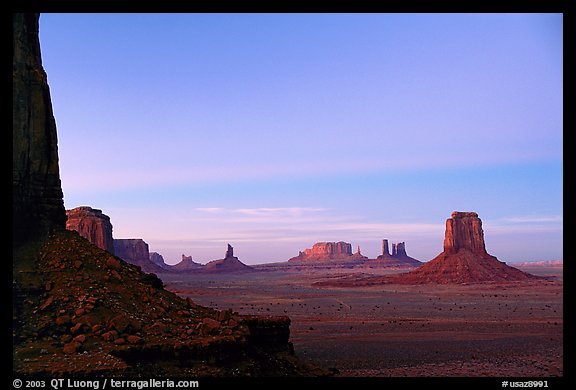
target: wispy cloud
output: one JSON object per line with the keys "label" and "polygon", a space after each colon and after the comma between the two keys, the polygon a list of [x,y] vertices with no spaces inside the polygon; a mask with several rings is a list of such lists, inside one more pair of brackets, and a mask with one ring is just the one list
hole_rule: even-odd
{"label": "wispy cloud", "polygon": [[530,223],[563,223],[563,215],[522,215],[520,216],[513,216],[505,217],[495,220],[495,221],[503,223],[521,224]]}
{"label": "wispy cloud", "polygon": [[484,229],[488,234],[536,233],[557,232],[561,232],[563,229],[563,215],[516,215],[514,216],[507,216],[491,220],[483,221]]}

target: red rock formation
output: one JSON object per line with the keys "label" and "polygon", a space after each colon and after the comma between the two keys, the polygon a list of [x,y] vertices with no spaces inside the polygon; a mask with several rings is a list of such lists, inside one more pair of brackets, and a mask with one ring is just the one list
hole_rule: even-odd
{"label": "red rock formation", "polygon": [[106,250],[114,255],[114,242],[112,232],[113,228],[110,219],[107,215],[103,214],[101,210],[91,208],[91,207],[82,206],[66,211],[67,218],[66,229],[76,231],[83,237],[100,248]]}
{"label": "red rock formation", "polygon": [[47,234],[52,229],[64,229],[66,220],[59,171],[56,123],[53,114],[47,77],[42,65],[38,34],[39,26],[39,14],[23,14],[13,13],[13,20],[13,123],[12,146],[13,162],[12,166],[13,176],[12,196],[13,224],[13,243],[17,245]]}
{"label": "red rock formation", "polygon": [[382,256],[385,257],[389,257],[390,255],[389,251],[388,240],[387,239],[383,239],[382,242]]}
{"label": "red rock formation", "polygon": [[161,273],[165,271],[163,268],[155,264],[150,260],[149,247],[147,243],[141,239],[114,239],[115,255],[127,262],[141,267],[142,270],[146,272],[157,273]]}
{"label": "red rock formation", "polygon": [[205,265],[202,271],[205,272],[238,272],[255,271],[252,267],[248,266],[240,261],[238,258],[233,255],[233,247],[228,243],[226,254],[224,259],[215,260],[211,261]]}
{"label": "red rock formation", "polygon": [[451,254],[457,253],[461,249],[468,249],[470,252],[481,255],[487,254],[485,247],[484,237],[481,220],[478,218],[478,214],[474,212],[460,212],[454,211],[451,216],[446,222],[446,230],[444,244],[444,253]]}
{"label": "red rock formation", "polygon": [[382,255],[379,255],[377,258],[366,263],[366,265],[373,268],[376,267],[417,267],[423,264],[422,262],[407,255],[405,247],[405,242],[395,243],[392,244],[392,255],[388,251],[388,240],[384,238],[382,245]]}
{"label": "red rock formation", "polygon": [[151,262],[163,268],[167,267],[171,267],[167,264],[166,264],[162,255],[156,252],[150,252],[149,254],[149,258]]}
{"label": "red rock formation", "polygon": [[204,268],[204,265],[193,261],[191,256],[186,256],[182,253],[182,258],[180,262],[176,264],[171,267],[171,270],[179,272],[194,271]]}
{"label": "red rock formation", "polygon": [[368,257],[361,254],[360,246],[358,246],[357,251],[357,252],[353,254],[350,258],[354,260],[367,260],[368,258]]}
{"label": "red rock formation", "polygon": [[451,218],[446,221],[446,230],[444,244],[444,251],[435,258],[413,271],[389,278],[394,283],[415,284],[428,283],[449,284],[453,283],[457,284],[493,281],[511,281],[537,279],[536,276],[523,272],[500,261],[486,252],[481,220],[475,212],[453,212]]}
{"label": "red rock formation", "polygon": [[351,243],[342,242],[321,242],[314,244],[312,248],[306,249],[297,256],[289,259],[289,262],[310,261],[342,260],[349,259],[353,256]]}

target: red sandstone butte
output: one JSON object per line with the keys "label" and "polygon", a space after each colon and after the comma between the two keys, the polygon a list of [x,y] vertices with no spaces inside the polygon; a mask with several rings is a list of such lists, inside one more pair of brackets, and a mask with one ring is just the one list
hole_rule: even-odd
{"label": "red sandstone butte", "polygon": [[434,283],[441,284],[458,284],[495,281],[499,282],[528,280],[540,278],[509,266],[486,252],[482,223],[476,212],[459,212],[455,211],[446,222],[446,228],[444,244],[444,251],[436,257],[413,271],[389,278],[393,283],[414,284]]}
{"label": "red sandstone butte", "polygon": [[101,212],[103,211],[86,206],[82,206],[66,211],[67,220],[65,229],[77,231],[83,237],[100,248],[105,250],[112,254],[115,254],[113,236],[112,232],[113,228],[109,217]]}

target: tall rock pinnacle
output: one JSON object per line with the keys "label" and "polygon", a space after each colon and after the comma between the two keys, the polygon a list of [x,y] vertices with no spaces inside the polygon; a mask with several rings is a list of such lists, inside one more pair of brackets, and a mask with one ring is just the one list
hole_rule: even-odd
{"label": "tall rock pinnacle", "polygon": [[482,228],[482,223],[476,212],[459,212],[455,211],[446,222],[446,227],[444,245],[444,251],[434,258],[415,270],[404,274],[396,275],[390,278],[396,283],[411,284],[433,283],[444,284],[458,284],[499,281],[497,282],[539,279],[536,276],[529,274],[507,265],[488,253],[485,248],[484,236]]}
{"label": "tall rock pinnacle", "polygon": [[53,114],[46,74],[42,66],[38,33],[39,25],[39,14],[13,14],[13,231],[14,243],[18,244],[45,234],[54,228],[65,229],[66,217],[59,173],[56,125]]}

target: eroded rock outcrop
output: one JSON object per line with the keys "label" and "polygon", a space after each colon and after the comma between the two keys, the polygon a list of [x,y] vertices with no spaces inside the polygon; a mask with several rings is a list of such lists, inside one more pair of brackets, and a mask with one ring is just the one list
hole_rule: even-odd
{"label": "eroded rock outcrop", "polygon": [[389,247],[388,240],[384,239],[382,242],[382,254],[372,261],[365,263],[371,267],[417,267],[423,264],[420,261],[407,255],[405,242],[393,243],[392,246],[392,253],[389,252]]}
{"label": "eroded rock outcrop", "polygon": [[224,259],[222,259],[211,261],[204,266],[203,271],[206,272],[246,272],[254,271],[253,268],[243,263],[234,255],[232,246],[228,244]]}
{"label": "eroded rock outcrop", "polygon": [[76,231],[83,237],[100,248],[105,250],[113,254],[115,253],[113,235],[113,227],[108,216],[103,214],[102,210],[95,209],[86,206],[82,206],[66,211],[67,220],[66,229]]}
{"label": "eroded rock outcrop", "polygon": [[529,274],[507,265],[488,253],[485,248],[485,244],[481,221],[476,212],[459,212],[455,211],[446,222],[446,227],[444,245],[444,251],[432,260],[415,270],[405,274],[395,276],[390,278],[395,283],[415,284],[428,283],[449,284],[453,283],[457,284],[495,281],[499,282],[538,279],[536,276]]}
{"label": "eroded rock outcrop", "polygon": [[354,260],[358,260],[361,261],[366,260],[369,258],[366,256],[362,255],[361,250],[359,245],[357,249],[357,250],[350,258]]}
{"label": "eroded rock outcrop", "polygon": [[15,246],[37,237],[45,235],[53,228],[64,229],[66,221],[59,171],[56,124],[53,114],[47,77],[42,65],[38,34],[39,24],[39,14],[22,14],[14,13],[13,18],[13,132],[12,140],[13,166],[13,242]]}
{"label": "eroded rock outcrop", "polygon": [[151,262],[163,268],[167,267],[171,267],[167,264],[166,264],[164,259],[162,255],[157,252],[150,252],[149,254],[149,258]]}
{"label": "eroded rock outcrop", "polygon": [[204,265],[193,261],[192,256],[187,256],[183,254],[182,253],[181,261],[170,268],[173,270],[179,272],[196,271],[204,268]]}

